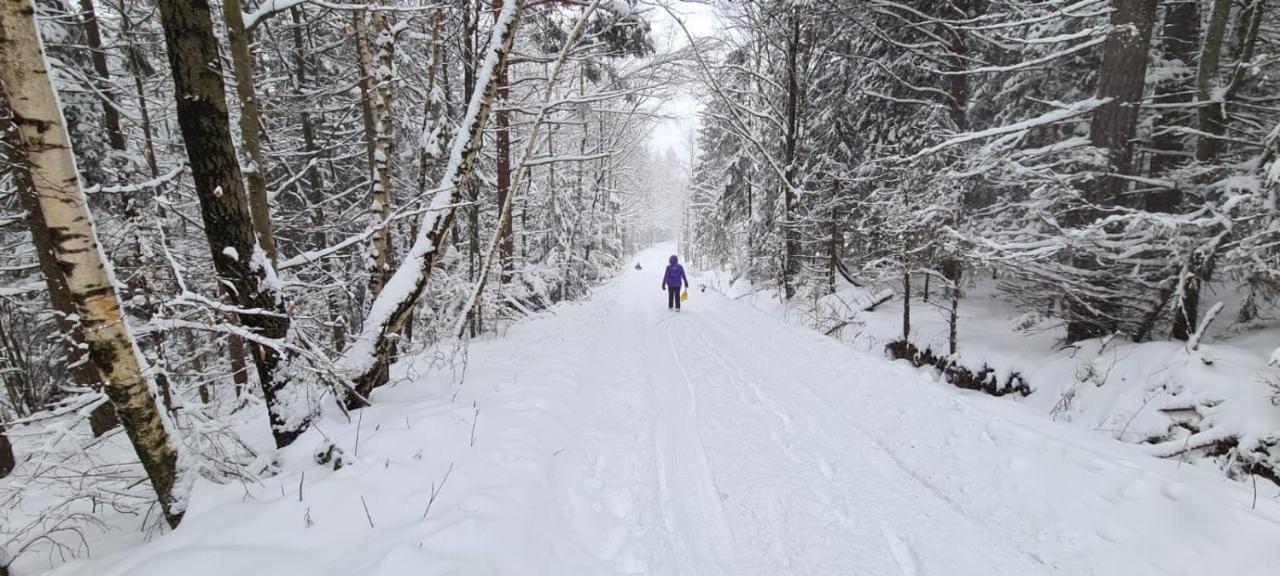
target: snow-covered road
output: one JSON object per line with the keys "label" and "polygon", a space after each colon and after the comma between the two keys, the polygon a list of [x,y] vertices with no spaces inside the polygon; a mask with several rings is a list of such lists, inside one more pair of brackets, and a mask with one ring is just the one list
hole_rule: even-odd
{"label": "snow-covered road", "polygon": [[[408,380],[380,391],[358,426],[332,417],[282,455],[283,472],[256,485],[201,485],[183,527],[147,544],[62,567],[63,574],[523,575],[529,574],[814,575],[1272,574],[1280,527],[1280,505],[1265,499],[1254,504],[1249,486],[1225,480],[1215,471],[1148,458],[1132,447],[1061,425],[1008,401],[961,393],[899,363],[855,352],[821,335],[784,324],[723,296],[694,289],[683,313],[668,313],[659,283],[669,245],[639,255],[642,271],[628,270],[583,303],[558,307],[553,315],[515,327],[504,337],[472,344],[460,384],[448,366],[429,367],[425,358],[399,367]],[[356,454],[357,463],[336,472],[311,462],[309,451],[324,435]],[[440,495],[423,517],[434,483]]]}

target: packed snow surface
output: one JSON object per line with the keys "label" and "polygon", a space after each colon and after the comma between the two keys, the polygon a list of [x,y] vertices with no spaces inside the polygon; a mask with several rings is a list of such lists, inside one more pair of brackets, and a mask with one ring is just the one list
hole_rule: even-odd
{"label": "packed snow surface", "polygon": [[[512,328],[506,336],[470,344],[464,369],[423,356],[400,363],[395,385],[378,390],[358,421],[331,415],[280,455],[281,473],[255,484],[198,484],[181,528],[143,544],[64,565],[55,574],[131,575],[584,575],[588,574],[727,575],[1132,575],[1275,574],[1274,546],[1280,541],[1280,504],[1199,465],[1159,459],[1099,434],[1055,423],[1027,406],[956,390],[916,370],[786,323],[718,293],[693,289],[682,313],[668,312],[659,278],[672,247],[663,245],[638,256],[644,270],[627,270],[583,303],[557,307],[550,315]],[[311,452],[328,437],[351,460],[339,470],[316,463]]]}

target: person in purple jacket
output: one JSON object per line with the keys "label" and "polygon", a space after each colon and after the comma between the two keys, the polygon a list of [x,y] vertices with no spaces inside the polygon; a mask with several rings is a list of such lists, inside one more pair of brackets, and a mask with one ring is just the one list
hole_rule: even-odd
{"label": "person in purple jacket", "polygon": [[681,306],[681,287],[688,287],[688,281],[683,268],[679,263],[677,256],[673,255],[669,258],[669,264],[665,270],[662,287],[668,292],[668,308],[679,311]]}

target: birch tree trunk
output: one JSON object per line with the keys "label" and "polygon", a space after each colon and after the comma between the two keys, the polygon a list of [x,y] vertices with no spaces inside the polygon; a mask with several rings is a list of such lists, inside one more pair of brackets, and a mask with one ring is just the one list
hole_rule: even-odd
{"label": "birch tree trunk", "polygon": [[[177,115],[202,212],[202,217],[216,272],[229,299],[246,311],[238,314],[241,323],[262,338],[283,342],[291,325],[271,261],[258,244],[231,135],[217,42],[213,30],[209,5],[206,0],[160,0],[159,5],[174,82]],[[267,405],[275,442],[280,448],[289,445],[305,427],[305,419],[289,417],[277,396],[287,383],[283,354],[276,348],[254,341],[250,346]]]}
{"label": "birch tree trunk", "polygon": [[[382,5],[380,2],[373,4],[366,23],[362,10],[357,16],[356,37],[358,59],[361,69],[361,86],[368,144],[371,185],[372,214],[375,222],[384,222],[390,215],[391,165],[394,122],[392,117],[394,89],[394,42],[385,11],[376,9]],[[370,297],[377,297],[390,275],[391,248],[390,239],[390,225],[379,227],[373,236],[369,253],[370,283]]]}
{"label": "birch tree trunk", "polygon": [[484,127],[496,94],[499,74],[506,64],[525,0],[506,0],[494,28],[482,65],[478,67],[476,82],[477,89],[472,95],[461,129],[454,138],[449,161],[440,186],[431,204],[432,210],[425,213],[417,237],[389,283],[373,302],[361,334],[345,352],[339,364],[355,388],[370,387],[378,375],[380,363],[389,359],[394,343],[394,337],[405,323],[425,289],[434,267],[442,252],[462,195],[465,182],[470,178],[482,142]]}
{"label": "birch tree trunk", "polygon": [[[27,222],[39,264],[46,281],[51,306],[55,313],[55,321],[64,344],[69,373],[75,385],[94,390],[102,390],[103,382],[99,370],[87,356],[82,345],[85,339],[72,296],[55,254],[52,237],[46,223],[21,151],[25,147],[17,130],[9,130],[4,138],[5,160],[9,163],[20,203],[27,214]],[[105,403],[91,412],[89,420],[91,430],[96,438],[118,425],[118,419],[111,404]],[[6,124],[13,115],[5,105],[0,105],[0,116]]]}
{"label": "birch tree trunk", "polygon": [[[356,47],[361,76],[362,107],[368,141],[368,161],[371,184],[371,212],[373,221],[379,224],[372,237],[368,253],[369,285],[370,302],[375,301],[391,275],[391,226],[387,221],[391,213],[391,166],[394,120],[392,116],[394,90],[394,39],[384,10],[378,10],[382,5],[380,1],[372,4],[367,19],[363,10],[356,11],[355,19]],[[380,361],[376,377],[359,385],[347,400],[347,407],[354,408],[364,406],[372,389],[387,383],[389,376],[390,354]]]}
{"label": "birch tree trunk", "polygon": [[182,517],[182,503],[175,501],[175,485],[179,477],[179,451],[157,405],[154,384],[146,379],[142,358],[122,314],[121,305],[96,236],[83,192],[79,188],[77,171],[65,125],[49,75],[36,26],[31,0],[6,0],[0,3],[0,101],[12,112],[13,124],[20,140],[23,168],[27,171],[52,242],[52,248],[81,321],[89,356],[107,382],[106,393],[116,408],[128,436],[150,480],[167,521],[175,527]]}

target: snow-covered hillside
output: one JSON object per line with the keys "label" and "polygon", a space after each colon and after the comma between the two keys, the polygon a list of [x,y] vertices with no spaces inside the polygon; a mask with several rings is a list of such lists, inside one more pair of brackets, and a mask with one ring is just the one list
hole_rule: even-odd
{"label": "snow-covered hillside", "polygon": [[[354,422],[332,413],[280,454],[280,473],[252,484],[197,485],[185,520],[176,530],[145,543],[118,534],[94,544],[93,557],[62,565],[54,575],[373,575],[689,574],[1062,575],[1269,574],[1274,543],[1280,540],[1280,505],[1207,467],[1153,458],[1136,447],[1050,420],[1030,407],[955,389],[916,370],[782,321],[722,294],[692,290],[683,313],[668,312],[658,280],[670,246],[641,254],[642,271],[630,269],[580,304],[565,304],[501,337],[474,343],[451,363],[426,355],[397,364],[398,385],[380,389]],[[343,466],[317,463],[314,452],[330,441],[339,448]]]}

